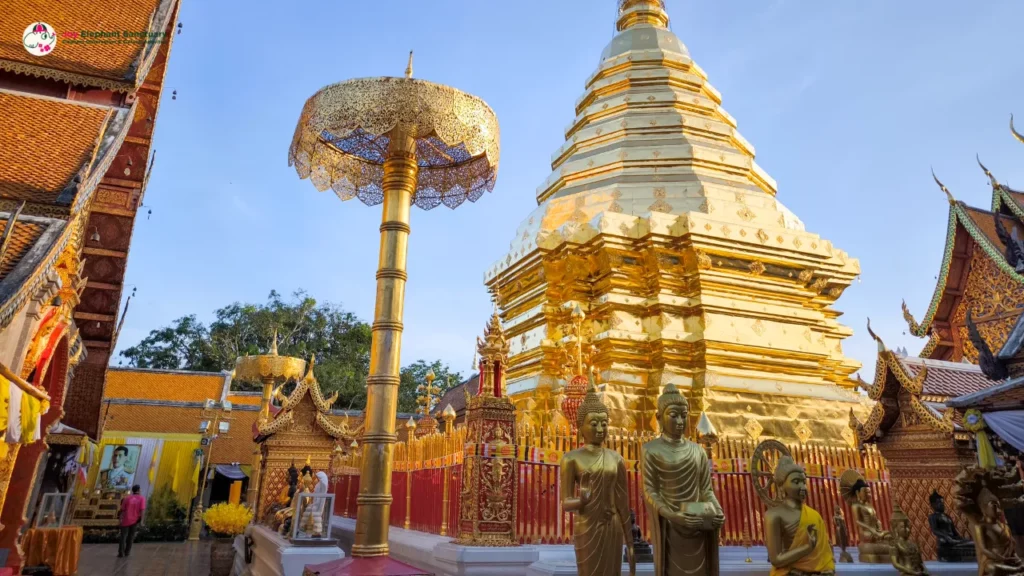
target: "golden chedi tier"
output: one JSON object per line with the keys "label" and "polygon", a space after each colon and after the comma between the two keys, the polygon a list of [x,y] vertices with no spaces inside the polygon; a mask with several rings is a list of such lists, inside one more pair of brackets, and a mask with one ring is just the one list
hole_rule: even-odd
{"label": "golden chedi tier", "polygon": [[662,387],[672,382],[691,397],[693,421],[706,411],[723,437],[773,436],[791,442],[850,443],[849,408],[866,413],[849,376],[861,365],[843,354],[841,342],[853,332],[836,321],[841,314],[830,306],[859,273],[859,263],[818,235],[807,232],[799,219],[776,199],[776,184],[754,161],[754,149],[737,131],[735,121],[720,107],[721,97],[669,27],[662,0],[621,0],[617,34],[603,52],[597,71],[588,79],[564,144],[553,154],[552,173],[537,191],[538,206],[520,225],[508,253],[485,273],[485,283],[498,300],[511,345],[508,392],[522,410],[532,396],[559,389],[558,348],[577,303],[585,310],[604,393],[614,428],[655,430],[655,401]]}

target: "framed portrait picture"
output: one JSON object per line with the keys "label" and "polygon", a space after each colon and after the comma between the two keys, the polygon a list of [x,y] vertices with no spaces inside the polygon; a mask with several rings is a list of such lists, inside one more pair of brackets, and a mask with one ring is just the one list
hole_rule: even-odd
{"label": "framed portrait picture", "polygon": [[100,470],[95,488],[103,492],[110,492],[114,491],[121,492],[130,490],[134,483],[141,451],[141,445],[125,444],[127,445],[105,445],[103,451],[100,463]]}
{"label": "framed portrait picture", "polygon": [[37,512],[35,528],[59,528],[64,525],[68,509],[71,499],[71,493],[48,493],[43,495],[39,509]]}

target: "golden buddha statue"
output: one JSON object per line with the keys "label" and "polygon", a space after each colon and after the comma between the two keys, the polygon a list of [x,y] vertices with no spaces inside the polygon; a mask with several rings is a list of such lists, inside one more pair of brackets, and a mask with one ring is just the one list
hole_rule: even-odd
{"label": "golden buddha statue", "polygon": [[890,556],[889,552],[891,536],[883,528],[871,501],[871,492],[867,483],[858,471],[851,469],[845,471],[840,478],[840,488],[843,495],[851,507],[859,537],[859,561],[863,563],[890,563]]}
{"label": "golden buddha statue", "polygon": [[789,455],[780,457],[774,473],[774,484],[782,499],[780,504],[768,508],[765,515],[766,544],[771,565],[770,576],[808,576],[813,575],[830,576],[835,574],[835,564],[824,521],[818,512],[806,505],[807,481],[805,470],[795,463]]}
{"label": "golden buddha statue", "polygon": [[892,531],[892,538],[890,548],[890,556],[892,565],[904,576],[929,576],[924,566],[919,546],[914,542],[910,540],[911,527],[909,518],[897,504],[894,508],[890,524]]}
{"label": "golden buddha statue", "polygon": [[1003,517],[1003,503],[1019,506],[1024,498],[1024,489],[1015,465],[987,469],[975,466],[962,470],[956,479],[955,496],[959,510],[969,519],[971,531],[975,544],[979,576],[1024,576],[1024,564],[1017,553],[1014,539]]}
{"label": "golden buddha statue", "polygon": [[560,461],[561,499],[563,510],[576,514],[574,542],[578,573],[587,576],[620,576],[622,567],[622,548],[626,546],[631,575],[635,575],[635,559],[631,542],[627,542],[630,526],[625,462],[619,454],[603,447],[609,424],[609,412],[598,396],[592,380],[590,389],[577,411],[577,427],[586,444],[565,454]]}
{"label": "golden buddha statue", "polygon": [[718,531],[724,523],[725,517],[712,488],[710,462],[703,447],[685,438],[689,407],[686,398],[670,383],[658,399],[656,414],[662,430],[661,436],[645,444],[642,449],[643,482],[644,498],[649,513],[652,542],[654,549],[654,576],[717,575],[719,571],[718,556]]}

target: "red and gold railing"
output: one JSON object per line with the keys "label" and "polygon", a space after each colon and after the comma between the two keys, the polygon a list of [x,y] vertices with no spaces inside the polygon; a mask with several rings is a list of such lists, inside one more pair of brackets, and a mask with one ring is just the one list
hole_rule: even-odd
{"label": "red and gold railing", "polygon": [[[455,537],[460,502],[462,458],[466,437],[464,428],[459,428],[448,434],[439,433],[398,443],[392,485],[391,526]],[[577,440],[566,437],[542,438],[524,431],[516,441],[518,462],[517,531],[520,543],[563,544],[572,542],[573,516],[562,511],[559,500],[559,464],[562,454],[578,446]],[[885,528],[892,513],[888,474],[884,460],[873,446],[861,452],[852,448],[802,445],[790,445],[795,460],[806,468],[808,475],[808,504],[819,512],[825,520],[830,541],[835,542],[833,518],[836,506],[842,506],[852,546],[857,543],[857,533],[849,506],[841,499],[838,476],[849,467],[862,471],[872,490],[873,503]],[[713,447],[712,485],[727,518],[720,538],[723,546],[763,545],[763,522],[764,508],[755,491],[748,465],[756,443],[750,440],[726,439]],[[605,444],[626,459],[629,502],[645,538],[649,538],[646,507],[643,502],[640,457],[641,445],[654,437],[648,433],[611,436]],[[352,454],[332,487],[335,497],[335,514],[355,519],[359,479],[358,454]]]}

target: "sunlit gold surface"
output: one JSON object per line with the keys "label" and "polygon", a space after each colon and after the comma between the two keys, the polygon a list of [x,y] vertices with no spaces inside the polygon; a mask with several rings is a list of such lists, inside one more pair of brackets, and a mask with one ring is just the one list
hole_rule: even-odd
{"label": "sunlit gold surface", "polygon": [[653,401],[668,382],[707,402],[706,410],[694,406],[693,419],[705,411],[723,439],[772,436],[791,443],[849,445],[847,415],[851,407],[866,415],[865,403],[854,391],[850,377],[860,365],[843,353],[842,343],[853,331],[839,323],[834,303],[859,274],[859,262],[816,234],[780,203],[775,182],[756,165],[753,147],[737,132],[735,120],[720,106],[723,99],[669,28],[661,1],[633,0],[620,4],[619,31],[606,48],[596,72],[588,78],[562,146],[553,153],[551,175],[537,187],[538,207],[523,219],[506,253],[485,272],[485,283],[497,297],[511,342],[508,391],[521,410],[539,389],[556,389],[561,356],[558,346],[571,310],[579,303],[598,351],[594,358],[615,429],[653,431]]}
{"label": "sunlit gold surface", "polygon": [[442,203],[453,209],[467,199],[473,202],[494,186],[499,162],[499,130],[496,116],[483,100],[448,87],[413,79],[411,55],[406,78],[371,78],[351,80],[326,87],[305,102],[289,151],[289,165],[294,165],[300,178],[310,178],[317,190],[333,189],[343,201],[356,196],[369,205],[383,204],[377,288],[372,337],[360,484],[353,556],[376,556],[388,554],[388,530],[397,402],[410,209],[413,204],[428,210]]}
{"label": "sunlit gold surface", "polygon": [[[724,513],[712,489],[710,461],[704,447],[683,437],[673,437],[671,433],[671,414],[661,413],[663,435],[643,445],[642,460],[644,500],[647,505],[654,551],[655,576],[717,576],[719,571],[718,554],[718,529],[724,521]],[[668,391],[659,398],[659,404],[666,404],[666,398],[675,397],[676,406],[686,406],[679,402],[680,394],[671,385]],[[686,410],[681,410],[681,420],[686,421]],[[687,522],[702,522],[697,528]]]}

